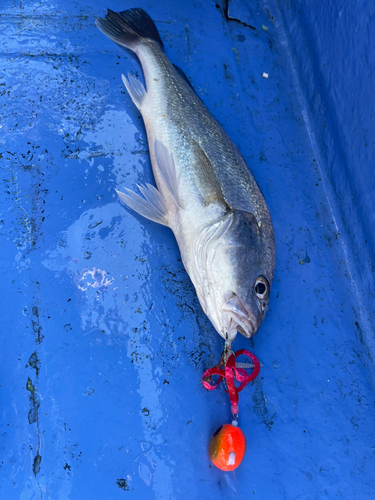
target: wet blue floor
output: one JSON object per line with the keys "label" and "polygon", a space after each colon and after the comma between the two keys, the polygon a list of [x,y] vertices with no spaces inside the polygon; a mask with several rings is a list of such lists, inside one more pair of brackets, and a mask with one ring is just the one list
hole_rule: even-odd
{"label": "wet blue floor", "polygon": [[203,371],[219,359],[223,344],[203,313],[179,257],[178,249],[170,230],[131,214],[118,200],[113,188],[135,187],[138,182],[153,182],[143,122],[121,83],[121,72],[141,73],[138,62],[107,39],[94,26],[95,16],[104,16],[106,6],[116,11],[135,6],[144,8],[156,22],[170,59],[184,70],[197,92],[237,145],[266,196],[274,222],[277,246],[276,271],[269,312],[257,336],[250,341],[237,337],[235,348],[247,347],[257,355],[263,365],[259,378],[240,394],[240,424],[248,439],[248,452],[236,475],[242,499],[372,499],[374,495],[375,408],[372,358],[363,340],[359,307],[346,264],[341,238],[336,228],[319,164],[311,145],[285,46],[270,11],[266,12],[262,3],[229,2],[230,21],[216,2],[140,1],[135,5],[113,0],[108,5],[96,0],[89,6],[71,1],[4,1],[0,7],[2,36],[0,85],[1,239],[1,419],[0,498],[10,500],[116,500],[121,498],[167,500],[193,499],[237,499],[233,474],[213,469],[206,453],[210,432],[230,418],[229,400],[222,389],[206,393],[200,382]]}

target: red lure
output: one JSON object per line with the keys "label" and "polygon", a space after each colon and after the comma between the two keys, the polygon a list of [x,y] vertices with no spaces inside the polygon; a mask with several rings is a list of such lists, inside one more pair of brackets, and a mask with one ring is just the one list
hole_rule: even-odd
{"label": "red lure", "polygon": [[[238,393],[245,388],[248,383],[256,378],[260,370],[260,365],[256,356],[249,351],[244,349],[238,351],[227,356],[227,348],[223,354],[219,363],[215,366],[204,373],[202,379],[204,387],[208,390],[215,390],[225,377],[227,388],[227,392],[230,399],[232,413],[235,419],[238,417],[238,402],[239,398]],[[246,439],[243,433],[239,428],[236,419],[231,424],[225,424],[216,429],[212,435],[209,444],[209,455],[213,464],[220,469],[226,471],[231,471],[238,467],[243,459],[246,449]],[[236,360],[239,355],[244,355],[250,358],[253,363],[253,371],[248,375],[243,367],[236,366]],[[211,385],[211,375],[220,375],[216,384]],[[241,383],[236,388],[235,380]],[[224,369],[219,368],[224,364]]]}

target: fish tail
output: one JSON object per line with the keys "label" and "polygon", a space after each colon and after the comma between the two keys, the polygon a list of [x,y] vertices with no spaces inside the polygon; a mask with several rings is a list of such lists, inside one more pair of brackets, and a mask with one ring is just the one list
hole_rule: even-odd
{"label": "fish tail", "polygon": [[152,40],[157,43],[164,50],[163,42],[160,37],[157,29],[154,23],[148,14],[142,8],[134,8],[117,13],[108,9],[107,14],[105,18],[97,18],[95,22],[97,27],[107,36],[116,43],[135,52],[136,47],[146,39]]}

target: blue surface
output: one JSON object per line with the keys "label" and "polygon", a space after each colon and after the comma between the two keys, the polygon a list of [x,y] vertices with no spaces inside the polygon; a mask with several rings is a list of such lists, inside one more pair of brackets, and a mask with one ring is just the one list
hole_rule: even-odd
{"label": "blue surface", "polygon": [[334,0],[317,3],[313,0],[301,1],[277,0],[276,16],[280,33],[297,79],[300,102],[314,149],[322,170],[322,176],[330,203],[335,224],[340,237],[348,270],[358,301],[358,313],[361,319],[362,337],[371,356],[375,360],[375,311],[374,307],[375,291],[374,269],[375,251],[375,234],[373,230],[375,218],[375,179],[373,169],[375,125],[375,99],[373,90],[375,83],[375,51],[371,42],[375,36],[375,4],[366,0],[355,0],[344,5]]}
{"label": "blue surface", "polygon": [[[8,2],[1,3],[1,186],[2,285],[1,386],[1,424],[0,497],[6,499],[158,499],[218,499],[237,498],[233,475],[211,468],[206,449],[210,433],[229,418],[229,403],[224,391],[206,392],[199,381],[204,370],[218,360],[223,344],[202,312],[179,258],[178,248],[169,230],[129,213],[118,201],[113,188],[152,180],[144,124],[121,83],[121,72],[139,72],[138,62],[103,36],[94,26],[94,17],[105,14],[104,3],[95,1],[89,6],[72,1]],[[181,66],[199,94],[239,147],[264,192],[273,217],[277,242],[276,272],[269,311],[258,335],[251,342],[238,337],[234,347],[250,347],[263,364],[259,378],[240,394],[240,424],[248,439],[248,452],[236,475],[241,498],[278,499],[373,499],[374,486],[374,371],[360,295],[361,273],[371,282],[362,260],[348,262],[349,243],[359,246],[358,233],[338,234],[336,214],[372,208],[360,193],[361,179],[353,165],[355,200],[330,184],[329,161],[333,145],[315,134],[317,115],[308,112],[305,92],[317,85],[313,71],[302,79],[292,63],[303,48],[302,28],[285,22],[298,14],[281,4],[229,2],[230,21],[215,2],[138,2],[156,22],[171,61]],[[336,110],[334,82],[320,91]],[[350,92],[351,82],[338,82],[337,92]],[[115,0],[108,7],[118,11],[131,6]],[[313,34],[307,39],[317,60],[319,53]],[[340,122],[328,122],[331,135],[339,134]],[[361,157],[363,145],[353,141],[352,148]],[[307,26],[314,11],[304,9]]]}

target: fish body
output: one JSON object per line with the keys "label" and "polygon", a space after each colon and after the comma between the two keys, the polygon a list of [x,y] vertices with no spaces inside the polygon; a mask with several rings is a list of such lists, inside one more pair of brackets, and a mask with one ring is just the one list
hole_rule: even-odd
{"label": "fish body", "polygon": [[98,28],[115,42],[133,51],[139,59],[142,66],[146,87],[131,75],[123,79],[125,86],[142,115],[146,129],[152,166],[157,188],[149,185],[139,186],[142,197],[127,189],[125,193],[118,192],[121,199],[130,207],[147,218],[170,227],[176,238],[184,265],[196,290],[201,306],[220,335],[230,343],[239,331],[248,338],[256,333],[267,311],[275,261],[275,242],[272,222],[266,202],[260,189],[235,145],[195,92],[180,68],[173,65],[165,54],[157,29],[150,17],[141,9],[132,9],[118,13],[109,10],[106,18],[96,20]]}

